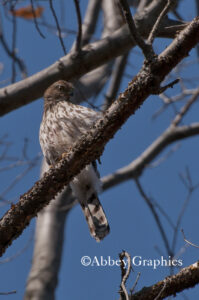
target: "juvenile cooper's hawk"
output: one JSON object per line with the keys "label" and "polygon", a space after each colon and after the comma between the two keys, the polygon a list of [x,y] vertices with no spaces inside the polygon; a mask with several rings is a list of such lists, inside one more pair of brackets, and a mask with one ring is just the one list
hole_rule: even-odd
{"label": "juvenile cooper's hawk", "polygon": [[[86,107],[75,105],[70,102],[74,89],[72,84],[63,80],[59,80],[51,85],[45,92],[44,97],[44,110],[42,122],[40,128],[40,136],[39,134],[40,143],[45,159],[49,165],[54,165],[59,161],[62,156],[82,135],[86,133],[93,124],[101,117],[101,113],[95,111]],[[75,196],[78,200],[82,208],[88,224],[91,235],[98,241],[104,238],[109,232],[109,226],[104,212],[97,195],[100,189],[101,184],[96,167],[95,162],[86,166],[72,181],[70,185]]]}

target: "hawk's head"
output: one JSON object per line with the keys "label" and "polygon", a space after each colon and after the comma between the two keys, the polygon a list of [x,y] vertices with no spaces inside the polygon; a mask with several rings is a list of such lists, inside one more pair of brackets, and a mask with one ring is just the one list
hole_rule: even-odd
{"label": "hawk's head", "polygon": [[70,99],[73,95],[74,87],[71,83],[63,80],[58,80],[60,81],[55,82],[49,87],[47,89],[44,94],[44,98],[45,102],[54,102],[66,100],[64,101],[70,101]]}

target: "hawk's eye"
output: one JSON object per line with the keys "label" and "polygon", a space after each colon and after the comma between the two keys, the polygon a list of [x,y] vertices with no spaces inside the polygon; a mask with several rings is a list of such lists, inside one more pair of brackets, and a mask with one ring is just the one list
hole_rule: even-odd
{"label": "hawk's eye", "polygon": [[65,86],[61,85],[58,85],[58,89],[61,91],[65,91]]}

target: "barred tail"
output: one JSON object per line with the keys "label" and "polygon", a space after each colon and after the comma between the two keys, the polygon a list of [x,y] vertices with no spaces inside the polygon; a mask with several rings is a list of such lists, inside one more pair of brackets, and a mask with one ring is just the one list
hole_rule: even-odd
{"label": "barred tail", "polygon": [[86,219],[87,221],[91,236],[94,237],[97,242],[99,242],[109,233],[110,229],[107,219],[101,204],[96,194],[94,192],[89,198],[86,203],[87,204],[81,203],[80,203]]}
{"label": "barred tail", "polygon": [[91,236],[95,238],[98,242],[104,238],[110,231],[107,219],[97,195],[100,188],[101,183],[97,173],[96,167],[91,164],[84,168],[73,180],[70,184],[74,194],[78,200],[83,210],[83,212],[87,221]]}

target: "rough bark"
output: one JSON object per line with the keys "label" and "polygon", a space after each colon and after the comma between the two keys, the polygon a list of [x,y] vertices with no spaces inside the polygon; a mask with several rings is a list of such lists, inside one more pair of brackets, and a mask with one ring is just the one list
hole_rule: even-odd
{"label": "rough bark", "polygon": [[96,123],[91,130],[76,143],[71,151],[53,168],[48,171],[41,180],[37,182],[27,193],[20,197],[20,201],[9,210],[0,221],[0,254],[2,255],[7,247],[11,244],[14,239],[18,237],[36,214],[55,197],[57,193],[61,191],[79,171],[92,161],[100,157],[106,144],[114,135],[117,131],[128,118],[131,115],[136,111],[151,93],[158,93],[160,90],[160,84],[168,73],[180,62],[199,41],[199,19],[195,18],[176,38],[167,49],[166,49],[157,57],[151,62],[146,62],[141,70],[138,74],[130,83],[128,87],[109,108],[105,113],[103,118]]}
{"label": "rough bark", "polygon": [[178,273],[175,275],[166,277],[165,279],[149,287],[144,287],[142,290],[135,294],[131,296],[129,296],[129,300],[146,300],[163,299],[168,297],[169,296],[176,296],[176,293],[178,293],[186,289],[194,287],[195,285],[199,283],[199,262],[197,262],[185,268],[184,268]]}
{"label": "rough bark", "polygon": [[[125,24],[122,28],[111,34],[112,35],[97,42],[88,45],[82,48],[82,54],[76,57],[73,52],[63,57],[47,68],[23,80],[4,88],[0,89],[0,116],[2,116],[41,97],[48,86],[59,79],[65,79],[73,81],[79,78],[83,75],[110,61],[126,52],[135,45],[129,32],[128,28]],[[182,22],[174,22],[171,20],[167,20],[165,27],[159,30],[158,35],[163,37],[174,38],[178,32],[187,25]],[[139,32],[142,32],[143,36],[147,36],[153,24],[152,23],[148,24],[145,17],[143,24],[139,18],[135,16],[135,21],[136,19]],[[148,12],[149,20],[151,15]]]}

